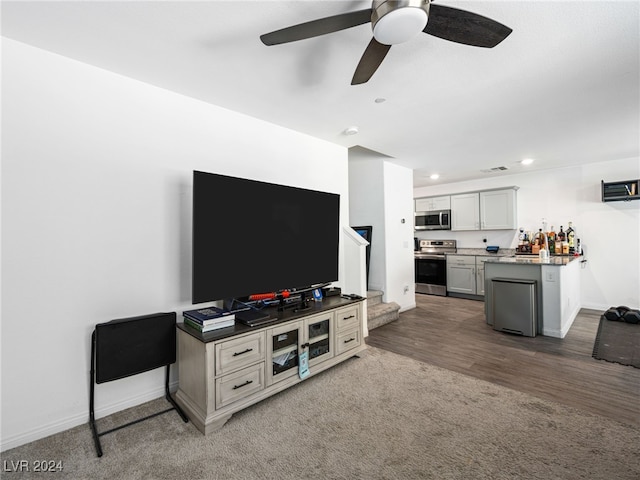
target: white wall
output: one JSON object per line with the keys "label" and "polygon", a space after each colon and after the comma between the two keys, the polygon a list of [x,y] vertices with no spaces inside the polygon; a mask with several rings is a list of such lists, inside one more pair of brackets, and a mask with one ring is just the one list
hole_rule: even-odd
{"label": "white wall", "polygon": [[383,164],[384,168],[384,184],[385,234],[386,238],[385,243],[386,254],[385,259],[387,276],[385,289],[388,297],[400,305],[402,311],[415,307],[415,289],[413,225],[413,198],[412,194],[413,176],[412,170],[385,161]]}
{"label": "white wall", "polygon": [[[601,202],[601,181],[622,181],[640,178],[640,158],[629,158],[564,168],[496,177],[480,180],[417,188],[413,191],[415,197],[429,196],[516,185],[520,187],[517,193],[518,209],[518,225],[527,230],[536,230],[541,227],[542,217],[558,231],[560,224],[566,229],[568,222],[572,221],[585,250],[587,261],[581,273],[581,306],[602,311],[612,306],[624,305],[634,308],[640,308],[640,201],[622,202]],[[498,245],[504,248],[514,248],[517,244],[517,231],[461,232],[442,231],[418,233],[421,238],[457,238],[459,248],[484,248],[483,237],[487,237],[488,245]]]}
{"label": "white wall", "polygon": [[352,226],[372,226],[372,232],[370,256],[370,264],[368,276],[368,290],[379,290],[384,291],[386,274],[384,258],[385,252],[385,230],[383,161],[379,159],[370,159],[354,158],[353,153],[349,153],[349,177],[350,207],[349,216]]}
{"label": "white wall", "polygon": [[350,218],[353,225],[373,225],[370,266],[369,289],[384,291],[383,301],[398,303],[402,311],[415,307],[415,287],[413,245],[413,223],[412,170],[392,164],[378,154],[361,149],[350,149],[349,156]]}
{"label": "white wall", "polygon": [[[2,39],[2,123],[2,450],[88,422],[90,336],[95,324],[113,319],[163,311],[179,311],[190,308],[191,178],[194,169],[322,190],[341,194],[342,225],[348,226],[348,158],[347,149],[9,40]],[[99,417],[162,395],[163,369],[96,387],[96,412]]]}

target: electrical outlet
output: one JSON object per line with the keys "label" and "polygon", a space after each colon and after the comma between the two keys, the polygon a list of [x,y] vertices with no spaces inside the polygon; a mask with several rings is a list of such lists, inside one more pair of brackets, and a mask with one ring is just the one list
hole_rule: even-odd
{"label": "electrical outlet", "polygon": [[404,287],[404,294],[407,294],[409,291],[409,287],[410,286],[406,285]]}

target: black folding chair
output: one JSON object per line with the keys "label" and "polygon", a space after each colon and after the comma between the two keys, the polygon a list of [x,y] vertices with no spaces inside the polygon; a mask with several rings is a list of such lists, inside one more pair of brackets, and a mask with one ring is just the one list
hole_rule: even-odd
{"label": "black folding chair", "polygon": [[[188,418],[170,395],[169,387],[170,365],[176,362],[176,313],[170,312],[115,320],[96,325],[91,337],[90,417],[89,421],[93,436],[98,458],[103,455],[99,437],[168,412],[175,409],[186,424]],[[95,384],[104,383],[149,371],[166,365],[165,388],[165,398],[171,404],[170,408],[99,433],[95,422],[94,405]]]}

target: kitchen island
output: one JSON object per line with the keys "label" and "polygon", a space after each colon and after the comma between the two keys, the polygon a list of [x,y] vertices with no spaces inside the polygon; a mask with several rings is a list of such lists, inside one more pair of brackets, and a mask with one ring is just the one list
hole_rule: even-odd
{"label": "kitchen island", "polygon": [[492,319],[496,306],[492,287],[494,279],[502,281],[507,280],[535,282],[535,297],[536,333],[542,335],[560,338],[564,338],[576,317],[581,307],[580,300],[580,265],[586,260],[582,256],[553,256],[546,260],[542,260],[535,256],[525,256],[506,256],[490,259],[485,262],[485,283],[486,287],[485,306],[485,313],[488,325],[493,325]]}

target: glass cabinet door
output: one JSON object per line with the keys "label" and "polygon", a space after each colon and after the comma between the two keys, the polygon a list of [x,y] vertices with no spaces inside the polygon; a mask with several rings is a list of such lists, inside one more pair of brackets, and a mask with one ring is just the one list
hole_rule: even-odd
{"label": "glass cabinet door", "polygon": [[267,375],[268,385],[285,378],[298,373],[298,361],[300,333],[300,323],[280,327],[269,330],[267,339],[269,343],[268,347],[270,362]]}
{"label": "glass cabinet door", "polygon": [[333,330],[333,314],[314,317],[305,321],[306,344],[308,349],[309,361],[310,366],[325,360],[334,356],[334,349],[332,336]]}
{"label": "glass cabinet door", "polygon": [[327,314],[318,314],[297,322],[272,328],[267,330],[267,385],[271,385],[277,382],[299,374],[299,354],[307,351],[310,370],[313,374],[313,366],[333,357],[335,353],[333,327],[334,329],[334,314],[331,312]]}

